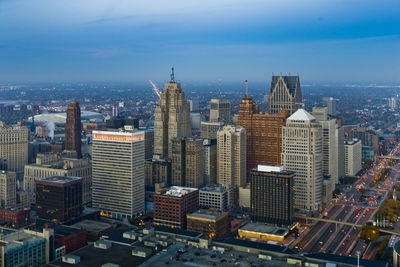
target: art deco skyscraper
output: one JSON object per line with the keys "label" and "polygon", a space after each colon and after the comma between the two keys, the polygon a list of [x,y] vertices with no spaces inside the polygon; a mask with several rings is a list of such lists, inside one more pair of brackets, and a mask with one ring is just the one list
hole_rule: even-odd
{"label": "art deco skyscraper", "polygon": [[67,116],[65,130],[65,150],[77,151],[77,158],[82,158],[81,147],[81,112],[80,107],[78,102],[72,101],[69,106],[67,112]]}
{"label": "art deco skyscraper", "polygon": [[300,108],[302,104],[302,94],[301,92],[299,76],[272,76],[270,91],[268,98],[268,113],[277,113],[281,110],[288,110],[290,115]]}
{"label": "art deco skyscraper", "polygon": [[240,126],[234,127],[236,126],[226,125],[217,134],[217,178],[218,184],[231,185],[238,187],[244,185],[246,181],[246,129]]}
{"label": "art deco skyscraper", "polygon": [[175,81],[173,70],[172,71],[170,82],[166,83],[155,111],[154,132],[154,154],[164,157],[171,157],[172,148],[171,144],[173,139],[179,137],[187,137],[191,136],[191,124],[189,107],[185,98],[185,96],[180,84]]}
{"label": "art deco skyscraper", "polygon": [[295,171],[295,207],[299,209],[312,210],[316,210],[320,209],[322,202],[323,165],[322,134],[322,128],[313,116],[303,109],[299,109],[287,119],[286,125],[282,130],[282,148],[281,161],[286,170]]}
{"label": "art deco skyscraper", "polygon": [[280,165],[282,144],[282,126],[285,125],[288,114],[288,110],[280,110],[278,114],[260,113],[259,111],[259,107],[250,96],[246,96],[242,100],[239,106],[238,124],[246,129],[247,137],[247,174],[250,174],[251,169],[256,168],[258,164],[265,164]]}

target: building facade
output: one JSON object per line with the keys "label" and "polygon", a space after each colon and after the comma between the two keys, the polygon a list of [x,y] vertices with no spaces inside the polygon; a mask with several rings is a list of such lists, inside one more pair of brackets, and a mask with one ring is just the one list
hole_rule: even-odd
{"label": "building facade", "polygon": [[170,228],[186,229],[186,221],[187,223],[186,215],[199,209],[199,193],[198,189],[175,186],[169,188],[161,191],[154,194],[154,225],[172,227]]}
{"label": "building facade", "polygon": [[210,104],[210,122],[214,123],[217,122],[222,122],[227,123],[231,121],[231,108],[230,101],[228,100],[215,99],[211,99]]}
{"label": "building facade", "polygon": [[297,109],[301,107],[302,99],[302,95],[300,85],[300,81],[299,76],[272,76],[270,90],[268,98],[268,112],[276,114],[281,110],[288,110],[290,115],[294,113]]}
{"label": "building facade", "polygon": [[361,140],[355,139],[351,140],[346,140],[344,144],[344,153],[345,171],[345,175],[348,176],[355,176],[362,168],[362,147]]}
{"label": "building facade", "polygon": [[80,107],[78,102],[72,101],[69,106],[67,111],[67,115],[65,129],[65,150],[76,151],[77,158],[82,158],[81,145],[81,133],[82,129],[81,122],[81,112]]}
{"label": "building facade", "polygon": [[23,175],[25,165],[28,164],[28,128],[22,124],[12,125],[8,126],[1,122],[0,123],[0,158],[2,158],[6,167],[7,165],[7,170],[16,172],[18,177]]}
{"label": "building facade", "polygon": [[243,186],[246,182],[246,131],[244,127],[227,125],[222,128],[217,134],[217,167],[218,165],[217,174],[217,180],[218,184],[228,185],[226,186],[232,185],[236,187]]}
{"label": "building facade", "polygon": [[87,158],[78,159],[72,158],[64,158],[55,153],[47,153],[43,154],[38,154],[35,164],[30,164],[25,166],[23,186],[25,191],[29,193],[31,203],[36,203],[36,195],[35,178],[42,178],[52,176],[64,176],[81,177],[83,180],[83,203],[86,204],[91,203],[92,199],[92,170],[91,161]]}
{"label": "building facade", "polygon": [[216,210],[223,211],[227,210],[228,206],[228,193],[226,189],[223,185],[210,185],[199,189],[199,204],[201,208],[211,209]]}
{"label": "building facade", "polygon": [[204,139],[216,139],[217,137],[217,133],[219,130],[219,129],[223,127],[224,123],[222,122],[201,122],[201,137]]}
{"label": "building facade", "polygon": [[289,226],[293,223],[294,209],[294,172],[284,170],[283,166],[257,165],[259,166],[251,171],[251,198],[251,218],[253,222],[259,222],[272,224],[282,226]]}
{"label": "building facade", "polygon": [[191,126],[189,106],[188,105],[183,91],[180,84],[176,82],[172,73],[170,82],[165,84],[165,88],[162,92],[158,105],[155,110],[154,133],[154,154],[160,155],[164,157],[171,157],[172,149],[172,139],[179,137],[187,137],[191,136]]}
{"label": "building facade", "polygon": [[212,184],[216,184],[217,182],[217,139],[204,139],[203,143],[204,155],[204,184],[207,185]]}
{"label": "building facade", "polygon": [[323,178],[322,155],[322,129],[320,125],[313,116],[303,109],[299,109],[287,119],[286,126],[283,127],[282,134],[282,164],[286,170],[295,172],[295,208],[307,210],[320,210],[322,203],[322,188]]}
{"label": "building facade", "polygon": [[1,208],[10,207],[16,207],[17,203],[17,196],[16,192],[17,184],[17,180],[16,173],[14,172],[0,171],[0,204]]}
{"label": "building facade", "polygon": [[114,218],[130,218],[140,216],[145,211],[145,200],[144,145],[144,131],[128,132],[93,131],[92,166],[92,178],[93,182],[92,203],[93,207],[100,209],[102,215]]}
{"label": "building facade", "polygon": [[35,179],[36,187],[36,211],[39,218],[60,222],[64,222],[80,216],[82,212],[82,178],[78,177],[60,176],[52,176],[48,177]]}
{"label": "building facade", "polygon": [[242,100],[239,106],[238,124],[246,129],[247,137],[247,174],[249,174],[251,169],[256,168],[258,164],[266,164],[279,165],[281,160],[280,156],[282,148],[282,126],[286,125],[286,120],[289,114],[288,110],[279,110],[277,114],[259,113],[259,107],[250,96],[246,96]]}
{"label": "building facade", "polygon": [[221,212],[213,210],[206,210],[202,209],[197,211],[196,211],[187,215],[187,230],[190,231],[203,233],[207,236],[212,239],[217,239],[225,237],[230,233],[230,220],[228,212]]}
{"label": "building facade", "polygon": [[145,161],[145,185],[148,186],[153,186],[158,183],[162,183],[166,185],[170,185],[171,183],[171,160],[167,158],[162,158],[157,155],[155,155],[152,159],[148,160]]}

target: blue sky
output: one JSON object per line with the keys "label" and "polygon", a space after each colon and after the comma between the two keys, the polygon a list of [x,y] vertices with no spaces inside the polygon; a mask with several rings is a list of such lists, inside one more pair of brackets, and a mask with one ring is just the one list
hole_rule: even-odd
{"label": "blue sky", "polygon": [[394,0],[245,0],[164,1],[108,0],[0,0],[0,82],[56,81],[122,81],[167,80],[171,66],[175,66],[177,79],[202,81],[229,80],[240,80],[259,81],[268,80],[272,73],[300,73],[303,80],[329,81],[359,81],[400,82],[400,0]]}

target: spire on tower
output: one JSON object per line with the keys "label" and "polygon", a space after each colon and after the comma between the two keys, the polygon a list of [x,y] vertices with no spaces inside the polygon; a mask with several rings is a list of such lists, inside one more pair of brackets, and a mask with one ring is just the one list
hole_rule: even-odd
{"label": "spire on tower", "polygon": [[174,67],[172,67],[172,71],[170,76],[171,78],[171,82],[175,82],[174,73]]}

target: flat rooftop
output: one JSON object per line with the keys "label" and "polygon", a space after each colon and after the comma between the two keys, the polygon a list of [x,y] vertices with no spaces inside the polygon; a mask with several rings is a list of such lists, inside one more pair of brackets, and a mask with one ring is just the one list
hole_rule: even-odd
{"label": "flat rooftop", "polygon": [[63,176],[50,176],[48,177],[41,178],[37,178],[34,180],[39,181],[53,183],[60,184],[64,184],[76,181],[82,180],[82,178],[81,177]]}
{"label": "flat rooftop", "polygon": [[209,185],[211,186],[207,186],[199,189],[199,191],[213,192],[217,192],[219,193],[227,190],[226,189],[224,186],[220,185]]}
{"label": "flat rooftop", "polygon": [[253,232],[257,233],[268,234],[272,235],[281,236],[286,235],[289,231],[289,229],[287,228],[279,227],[271,225],[258,223],[248,223],[240,228],[240,230],[245,231]]}
{"label": "flat rooftop", "polygon": [[202,218],[207,219],[216,220],[228,214],[226,213],[228,212],[221,212],[213,210],[207,209],[201,209],[188,215],[188,219],[189,217],[196,218]]}
{"label": "flat rooftop", "polygon": [[94,232],[100,232],[108,229],[113,226],[110,224],[98,221],[90,220],[83,220],[83,221],[73,224],[72,227],[83,229],[86,229],[87,231]]}
{"label": "flat rooftop", "polygon": [[165,195],[175,196],[180,197],[184,195],[188,194],[197,190],[199,189],[195,188],[192,188],[176,186],[173,186],[168,189],[168,190],[163,193]]}
{"label": "flat rooftop", "polygon": [[1,237],[0,246],[4,246],[8,249],[12,249],[17,247],[21,245],[20,241],[21,242],[35,243],[36,242],[44,239],[43,237],[28,233],[23,230],[19,231],[11,232],[2,236]]}

